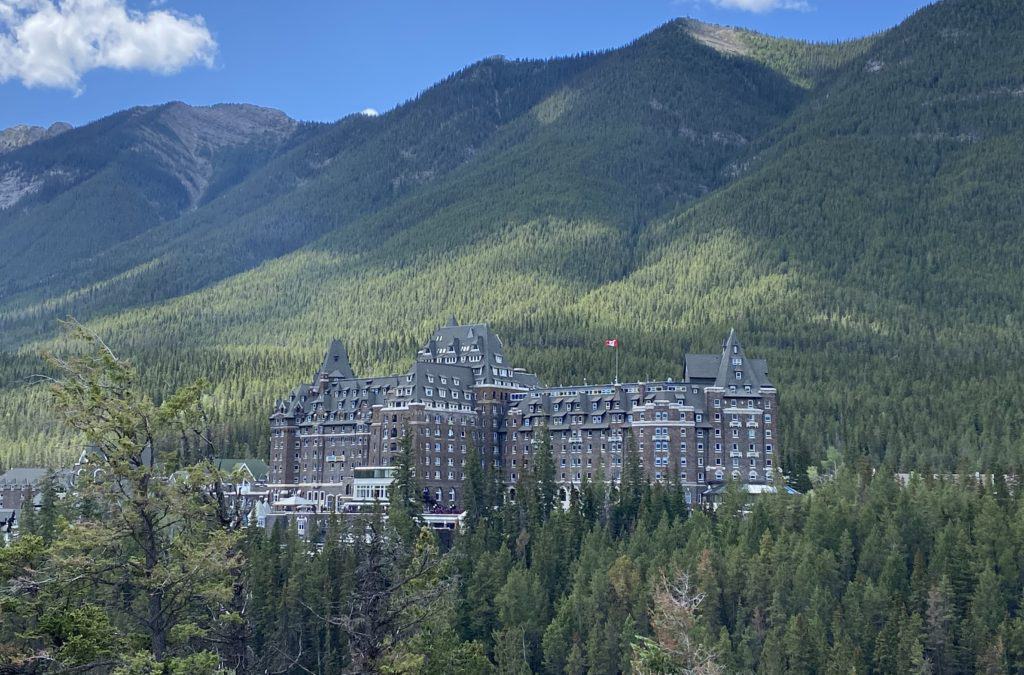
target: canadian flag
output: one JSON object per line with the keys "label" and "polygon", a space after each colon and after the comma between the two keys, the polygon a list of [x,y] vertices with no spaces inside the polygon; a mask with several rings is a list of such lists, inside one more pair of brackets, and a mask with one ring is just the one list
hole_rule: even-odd
{"label": "canadian flag", "polygon": [[612,348],[616,348],[620,345],[618,339],[609,339],[604,341],[604,346]]}

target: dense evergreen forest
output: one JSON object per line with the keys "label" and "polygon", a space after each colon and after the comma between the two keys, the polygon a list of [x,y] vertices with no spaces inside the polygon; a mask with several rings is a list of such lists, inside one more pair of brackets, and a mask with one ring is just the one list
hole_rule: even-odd
{"label": "dense evergreen forest", "polygon": [[735,485],[715,511],[688,511],[678,485],[645,483],[635,442],[628,443],[621,483],[608,487],[602,479],[583,484],[565,511],[557,505],[557,483],[550,443],[539,445],[531,471],[523,475],[512,503],[473,449],[467,463],[465,527],[443,539],[416,521],[420,508],[410,439],[404,441],[386,523],[379,512],[348,520],[336,515],[307,542],[293,529],[247,527],[219,496],[220,475],[203,461],[170,480],[144,450],[171,437],[193,446],[200,457],[214,452],[202,431],[202,383],[186,386],[158,405],[146,395],[136,372],[85,331],[77,331],[86,348],[74,355],[47,357],[59,378],[49,387],[61,421],[95,444],[100,472],[83,477],[77,492],[59,500],[51,485],[15,543],[0,550],[0,670],[13,673],[112,672],[121,675],[228,673],[696,673],[1024,673],[1024,497],[1001,479],[952,481],[916,478],[902,487],[888,465],[876,470],[863,457],[822,476],[807,495],[763,495],[754,501]]}
{"label": "dense evergreen forest", "polygon": [[[489,321],[503,338],[513,359],[551,384],[611,378],[613,365],[599,346],[609,335],[621,339],[621,374],[629,379],[680,376],[683,351],[714,351],[734,325],[752,354],[767,359],[782,396],[780,419],[786,473],[799,483],[830,449],[904,469],[969,470],[1020,466],[1024,411],[1022,312],[1022,177],[1024,7],[1011,0],[947,0],[923,9],[892,30],[847,44],[811,45],[684,21],[673,22],[618,50],[540,61],[485,59],[381,117],[351,116],[329,126],[275,122],[273,134],[247,132],[186,154],[198,191],[174,186],[164,165],[143,171],[139,137],[161,149],[181,137],[182,116],[201,128],[204,113],[187,113],[179,104],[111,117],[0,157],[0,164],[47,176],[44,187],[0,215],[0,464],[60,464],[75,454],[78,441],[59,428],[33,375],[47,373],[38,351],[59,346],[55,319],[74,314],[138,364],[155,398],[200,376],[214,383],[206,402],[218,442],[231,455],[266,455],[266,413],[273,400],[312,373],[330,337],[345,341],[358,373],[402,371],[419,343],[453,311],[466,321]],[[90,240],[82,255],[45,256],[46,242],[26,241],[45,224]],[[122,210],[107,224],[112,185],[121,185],[145,213]]]}

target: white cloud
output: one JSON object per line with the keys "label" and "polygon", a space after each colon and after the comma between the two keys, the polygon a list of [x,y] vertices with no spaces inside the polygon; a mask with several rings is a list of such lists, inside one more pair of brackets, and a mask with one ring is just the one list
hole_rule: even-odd
{"label": "white cloud", "polygon": [[737,9],[759,13],[764,13],[779,9],[805,11],[810,9],[810,6],[806,0],[711,0],[712,3],[720,7],[730,9]]}
{"label": "white cloud", "polygon": [[379,116],[380,113],[374,108],[366,108],[359,112],[362,115],[374,117]]}
{"label": "white cloud", "polygon": [[128,70],[145,70],[161,74],[172,74],[191,64],[200,63],[211,67],[217,45],[201,16],[189,17],[163,10],[144,12],[127,9],[124,0],[0,0],[0,83],[17,78],[27,87],[42,86],[81,90],[81,78],[87,71],[103,67]]}

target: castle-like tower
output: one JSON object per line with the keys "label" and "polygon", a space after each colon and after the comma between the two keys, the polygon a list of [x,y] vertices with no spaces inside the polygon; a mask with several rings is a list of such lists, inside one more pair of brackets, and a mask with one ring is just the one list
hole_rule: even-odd
{"label": "castle-like tower", "polygon": [[461,325],[453,318],[434,333],[405,374],[357,379],[341,342],[333,341],[311,383],[301,385],[276,404],[270,419],[271,489],[279,494],[288,491],[319,501],[324,509],[336,509],[351,494],[354,468],[392,464],[406,433],[412,439],[418,479],[428,499],[442,504],[461,503],[467,451],[472,443],[512,490],[528,466],[541,433],[550,434],[558,478],[566,488],[602,475],[611,482],[620,480],[627,440],[632,435],[647,475],[654,481],[679,481],[691,503],[697,503],[706,489],[731,477],[744,483],[771,483],[778,457],[777,391],[768,378],[766,361],[747,358],[735,331],[729,334],[719,355],[686,354],[683,380],[540,388],[536,376],[507,364],[500,339],[484,324]]}
{"label": "castle-like tower", "polygon": [[707,487],[731,478],[744,483],[772,483],[778,453],[777,392],[768,377],[766,361],[747,358],[736,334],[731,331],[719,355],[686,354],[683,380],[532,389],[519,397],[509,414],[503,468],[506,482],[512,486],[528,467],[538,432],[550,434],[558,479],[564,484],[577,484],[601,474],[609,481],[619,481],[630,431],[649,479],[680,482],[690,503],[697,503]]}
{"label": "castle-like tower", "polygon": [[420,350],[406,374],[356,379],[343,346],[337,340],[330,345],[323,365],[309,384],[303,384],[277,403],[271,418],[271,486],[278,491],[301,491],[304,496],[320,500],[327,509],[351,494],[354,467],[392,465],[406,432],[412,437],[417,474],[430,499],[440,503],[460,502],[467,450],[472,442],[496,469],[500,469],[506,415],[515,395],[537,388],[537,377],[507,363],[500,339],[484,324],[460,325],[453,316]]}

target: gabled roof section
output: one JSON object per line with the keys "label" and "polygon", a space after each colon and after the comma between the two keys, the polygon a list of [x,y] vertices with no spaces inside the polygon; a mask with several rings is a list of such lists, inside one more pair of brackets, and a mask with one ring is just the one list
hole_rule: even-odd
{"label": "gabled roof section", "polygon": [[715,385],[717,387],[725,388],[734,385],[738,388],[749,386],[755,393],[762,386],[767,386],[762,381],[763,365],[747,359],[740,341],[734,329],[732,329],[723,344],[723,349]]}
{"label": "gabled roof section", "polygon": [[8,487],[19,486],[33,486],[38,484],[44,480],[48,474],[48,470],[44,468],[28,467],[12,468],[0,476],[0,486]]}
{"label": "gabled roof section", "polygon": [[236,470],[242,468],[250,474],[254,481],[266,480],[269,475],[269,466],[261,460],[249,458],[220,458],[213,461],[216,467],[220,471],[232,473]]}
{"label": "gabled roof section", "polygon": [[513,383],[517,386],[524,387],[536,386],[536,376],[512,367],[506,360],[500,338],[484,323],[459,325],[453,315],[445,324],[437,329],[431,338],[417,354],[416,362],[466,366],[473,368],[476,384]]}
{"label": "gabled roof section", "polygon": [[686,354],[684,362],[684,380],[689,381],[698,382],[703,381],[712,382],[718,377],[721,355],[693,354]]}
{"label": "gabled roof section", "polygon": [[346,349],[339,339],[334,339],[330,344],[325,355],[323,363],[318,373],[318,378],[325,377],[341,379],[354,379],[355,375],[351,367]]}

